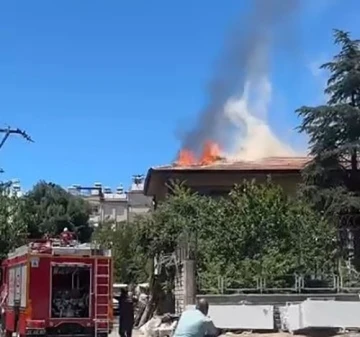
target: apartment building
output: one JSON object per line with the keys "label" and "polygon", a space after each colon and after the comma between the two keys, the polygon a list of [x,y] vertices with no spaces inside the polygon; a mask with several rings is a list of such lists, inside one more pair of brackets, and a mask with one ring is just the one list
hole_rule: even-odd
{"label": "apartment building", "polygon": [[20,181],[17,179],[13,179],[11,180],[11,184],[9,187],[8,191],[10,196],[21,197],[25,194],[25,191],[21,188]]}
{"label": "apartment building", "polygon": [[152,198],[145,196],[143,192],[144,188],[144,177],[140,175],[133,176],[132,183],[129,189],[125,191],[123,186],[119,185],[116,189],[104,186],[99,182],[93,184],[95,185],[89,187],[77,185],[73,185],[67,189],[71,193],[82,197],[90,203],[92,207],[92,213],[90,217],[90,224],[95,227],[100,223],[109,222],[114,224],[123,222],[132,221],[137,214],[142,214],[149,211],[152,205]]}

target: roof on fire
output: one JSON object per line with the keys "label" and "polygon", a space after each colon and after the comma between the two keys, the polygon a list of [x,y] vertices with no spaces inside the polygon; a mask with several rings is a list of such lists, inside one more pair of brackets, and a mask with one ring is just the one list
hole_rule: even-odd
{"label": "roof on fire", "polygon": [[225,159],[217,161],[208,165],[199,165],[181,166],[174,164],[149,168],[145,181],[144,192],[147,194],[152,178],[154,174],[169,173],[182,173],[203,172],[222,171],[231,172],[229,171],[249,173],[262,172],[266,173],[277,172],[290,172],[295,173],[301,171],[312,158],[307,156],[300,157],[270,157],[252,161],[244,161]]}
{"label": "roof on fire", "polygon": [[254,161],[244,161],[232,160],[226,159],[217,161],[208,165],[199,165],[181,166],[174,164],[155,167],[151,169],[160,171],[165,170],[300,170],[310,161],[310,157],[306,157],[269,157]]}

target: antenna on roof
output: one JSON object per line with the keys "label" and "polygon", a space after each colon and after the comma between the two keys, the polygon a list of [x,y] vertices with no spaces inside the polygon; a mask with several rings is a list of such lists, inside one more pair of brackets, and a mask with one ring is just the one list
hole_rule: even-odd
{"label": "antenna on roof", "polygon": [[144,175],[142,174],[135,174],[137,175],[133,175],[133,180],[134,184],[139,185],[143,183],[144,179]]}

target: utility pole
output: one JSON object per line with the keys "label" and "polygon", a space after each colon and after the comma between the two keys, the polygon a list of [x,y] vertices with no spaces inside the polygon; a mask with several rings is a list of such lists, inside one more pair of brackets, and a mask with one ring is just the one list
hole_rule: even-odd
{"label": "utility pole", "polygon": [[[25,131],[18,128],[14,128],[9,127],[5,128],[0,128],[0,133],[3,134],[3,138],[0,141],[0,149],[2,148],[8,139],[11,135],[19,135],[26,140],[30,142],[34,142],[32,139]],[[4,172],[3,171],[0,167],[0,173]]]}
{"label": "utility pole", "polygon": [[0,142],[0,149],[2,148],[9,137],[11,135],[19,135],[23,137],[26,140],[30,142],[34,142],[32,139],[25,131],[18,128],[13,128],[7,127],[9,128],[0,128],[0,133],[4,135],[1,141]]}

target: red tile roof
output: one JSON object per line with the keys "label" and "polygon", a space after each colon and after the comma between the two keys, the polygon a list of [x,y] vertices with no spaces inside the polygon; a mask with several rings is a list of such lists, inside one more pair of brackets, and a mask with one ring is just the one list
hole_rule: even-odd
{"label": "red tile roof", "polygon": [[215,162],[209,165],[201,165],[179,166],[175,164],[149,168],[145,181],[144,189],[145,195],[154,195],[158,185],[163,185],[165,181],[170,176],[179,174],[181,175],[186,174],[205,172],[209,173],[214,172],[230,172],[244,174],[252,174],[256,173],[263,174],[270,174],[274,173],[283,174],[298,174],[306,165],[311,159],[311,157],[304,156],[302,157],[269,157],[254,161],[243,161],[226,159]]}
{"label": "red tile roof", "polygon": [[311,160],[311,157],[304,156],[302,157],[272,157],[264,158],[260,160],[252,161],[242,161],[232,160],[226,159],[215,162],[209,165],[201,165],[181,166],[175,165],[177,164],[155,167],[153,167],[152,170],[157,171],[176,171],[187,170],[191,171],[212,170],[220,170],[243,171],[268,171],[285,170],[294,171],[303,169],[307,163]]}

